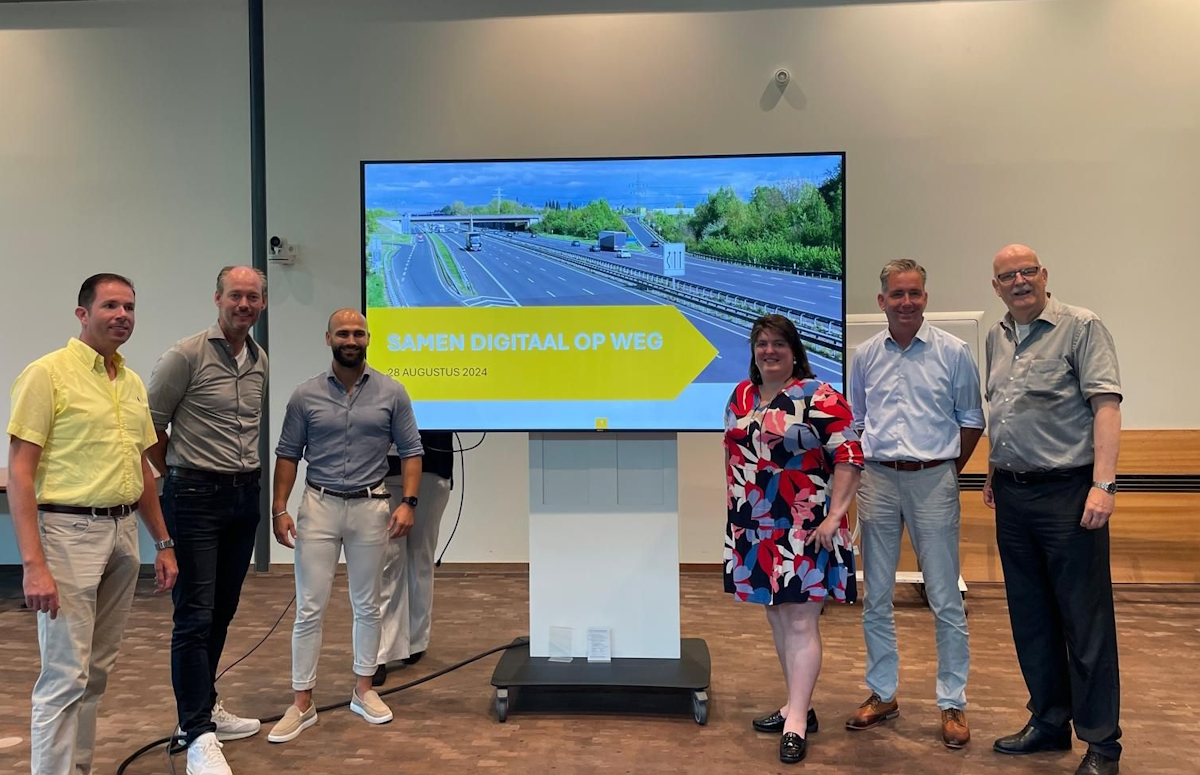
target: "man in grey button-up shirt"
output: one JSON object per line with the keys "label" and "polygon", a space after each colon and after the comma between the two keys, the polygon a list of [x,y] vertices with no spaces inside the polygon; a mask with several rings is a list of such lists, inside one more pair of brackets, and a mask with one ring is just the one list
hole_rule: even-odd
{"label": "man in grey button-up shirt", "polygon": [[986,396],[991,408],[991,452],[984,502],[996,510],[997,535],[1016,650],[1030,696],[1031,719],[1022,731],[995,741],[999,753],[1018,754],[1071,748],[1070,723],[1089,748],[1076,775],[1116,775],[1120,753],[1118,660],[1109,557],[1108,521],[1113,511],[1122,399],[1115,349],[1111,335],[1094,312],[1059,302],[1047,292],[1048,274],[1031,248],[1011,244],[994,257],[992,285],[1008,308],[1008,314],[988,332]]}
{"label": "man in grey button-up shirt", "polygon": [[217,742],[255,735],[261,725],[257,719],[238,718],[217,701],[215,678],[229,625],[237,609],[242,584],[249,566],[260,516],[258,444],[262,409],[267,397],[267,356],[249,334],[266,305],[266,276],[249,266],[225,267],[218,274],[214,299],[219,316],[215,325],[178,342],[158,360],[148,384],[149,402],[159,441],[146,454],[165,477],[162,495],[163,512],[175,545],[181,572],[173,594],[175,608],[171,650],[172,676],[180,729],[189,744],[189,772],[220,772],[223,755]]}
{"label": "man in grey button-up shirt", "polygon": [[[313,699],[322,634],[322,621],[340,554],[344,552],[354,617],[354,672],[356,680],[349,708],[374,725],[391,721],[392,712],[372,688],[381,632],[381,575],[388,541],[408,534],[412,526],[421,476],[423,448],[408,395],[401,384],[365,364],[369,335],[364,317],[357,310],[345,309],[332,314],[325,337],[334,357],[330,369],[298,385],[288,403],[277,447],[272,511],[274,536],[281,545],[295,548],[296,615],[292,643],[292,682],[295,700],[267,737],[270,742],[283,743],[294,739],[318,720]],[[403,496],[394,512],[389,506],[389,493],[383,481],[388,472],[387,452],[394,442],[401,460]],[[304,495],[294,520],[287,505],[302,457],[307,462]]]}

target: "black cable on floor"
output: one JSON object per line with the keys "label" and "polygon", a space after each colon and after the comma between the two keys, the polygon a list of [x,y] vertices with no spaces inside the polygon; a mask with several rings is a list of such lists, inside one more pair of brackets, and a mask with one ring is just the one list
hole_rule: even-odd
{"label": "black cable on floor", "polygon": [[[382,697],[412,688],[466,666],[493,654],[518,646],[524,645],[528,642],[518,638],[516,641],[492,648],[417,679],[377,693]],[[117,775],[123,775],[128,766],[139,757],[165,743],[170,743],[176,739],[173,735],[149,743],[136,751],[123,761],[117,770]],[[325,712],[349,706],[350,700],[317,707],[317,713]],[[175,750],[168,744],[167,749],[168,757],[186,750],[183,746]],[[282,718],[282,714],[259,720],[264,724],[277,721]]]}
{"label": "black cable on floor", "polygon": [[[527,642],[525,638],[493,648],[416,680],[378,693],[381,697],[413,687],[461,668],[487,656]],[[186,750],[179,737],[172,735],[147,744],[126,758],[118,768],[117,775],[122,775],[131,763],[144,754],[165,743],[168,769],[171,775],[175,774],[172,756]],[[480,439],[470,447],[464,447],[456,431],[453,436],[458,442],[455,449],[438,451],[458,452],[460,457],[460,502],[454,527],[434,566],[440,567],[441,559],[453,538],[461,519],[465,496],[465,453],[481,446],[488,433],[483,433]],[[224,669],[217,675],[216,680],[257,651],[273,633],[296,600],[294,594],[275,622],[259,642],[246,653]],[[346,707],[351,703],[347,701],[316,708],[318,712]],[[282,718],[282,714],[270,718],[260,719],[261,723],[275,722]]]}

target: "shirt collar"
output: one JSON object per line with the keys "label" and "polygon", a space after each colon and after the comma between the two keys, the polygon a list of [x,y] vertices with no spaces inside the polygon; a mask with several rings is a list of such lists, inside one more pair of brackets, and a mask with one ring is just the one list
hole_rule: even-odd
{"label": "shirt collar", "polygon": [[[344,387],[334,372],[332,366],[324,373],[327,381],[344,391]],[[359,387],[367,381],[371,374],[372,369],[367,365],[360,377],[355,384],[355,387]]]}
{"label": "shirt collar", "polygon": [[[106,371],[103,356],[91,347],[73,336],[67,343],[67,349],[92,371]],[[117,351],[113,356],[114,367],[118,372],[124,368],[125,357]]]}
{"label": "shirt collar", "polygon": [[[1062,314],[1062,304],[1048,292],[1047,295],[1047,302],[1040,314],[1034,320],[1041,320],[1046,322],[1052,326],[1057,326],[1061,320]],[[1005,313],[1002,323],[1005,329],[1010,332],[1014,331],[1017,325],[1010,311]],[[1035,322],[1031,321],[1030,325]]]}
{"label": "shirt collar", "polygon": [[[210,341],[220,341],[224,342],[231,347],[223,331],[218,323],[214,323],[207,331],[207,339]],[[256,362],[258,358],[258,347],[252,336],[247,335],[246,344]]]}
{"label": "shirt collar", "polygon": [[[923,319],[922,323],[917,332],[914,334],[913,341],[920,341],[924,343],[929,342],[931,325],[927,319]],[[893,338],[889,327],[886,339],[899,348],[899,343]],[[912,342],[909,345],[911,348]]]}

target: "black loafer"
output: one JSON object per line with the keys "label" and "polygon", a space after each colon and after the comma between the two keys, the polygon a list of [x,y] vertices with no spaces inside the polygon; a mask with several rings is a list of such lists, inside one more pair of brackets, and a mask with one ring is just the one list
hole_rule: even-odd
{"label": "black loafer", "polygon": [[786,733],[781,736],[779,751],[780,761],[786,764],[792,764],[800,762],[805,758],[806,752],[806,742],[805,738],[801,738],[797,733]]}
{"label": "black loafer", "polygon": [[[752,719],[752,726],[756,731],[771,734],[777,734],[783,731],[785,724],[785,717],[777,710],[765,715]],[[815,710],[809,709],[806,722],[806,733],[810,734],[819,731],[819,722]]]}
{"label": "black loafer", "polygon": [[993,744],[993,748],[996,752],[1008,755],[1020,755],[1050,751],[1066,751],[1072,748],[1072,740],[1069,732],[1061,736],[1051,736],[1031,725],[1026,725],[1021,731],[1015,734],[997,739]]}
{"label": "black loafer", "polygon": [[408,657],[402,660],[405,665],[414,665],[421,660],[424,655],[425,651],[420,651],[412,654]]}
{"label": "black loafer", "polygon": [[382,686],[386,682],[387,674],[387,668],[386,664],[379,664],[375,673],[372,678],[371,685],[374,687]]}

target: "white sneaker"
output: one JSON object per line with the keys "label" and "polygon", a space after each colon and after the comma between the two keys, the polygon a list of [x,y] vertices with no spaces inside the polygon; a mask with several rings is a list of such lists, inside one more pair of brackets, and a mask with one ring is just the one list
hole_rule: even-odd
{"label": "white sneaker", "polygon": [[187,762],[186,771],[187,775],[232,775],[231,770],[221,750],[223,746],[217,739],[214,733],[205,733],[196,738],[189,746],[187,750]]}
{"label": "white sneaker", "polygon": [[218,701],[212,710],[211,717],[213,722],[216,726],[216,736],[219,741],[231,741],[245,738],[255,735],[260,729],[262,723],[257,719],[239,717],[224,709],[222,701]]}

